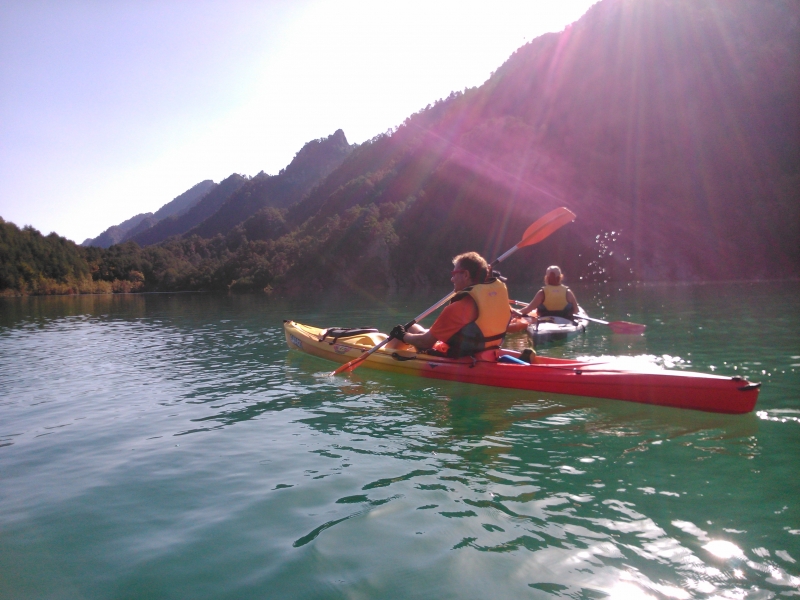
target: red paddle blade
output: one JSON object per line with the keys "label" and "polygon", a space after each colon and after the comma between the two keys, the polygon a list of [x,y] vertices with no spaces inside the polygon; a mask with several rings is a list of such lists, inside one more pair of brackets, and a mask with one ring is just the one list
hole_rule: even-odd
{"label": "red paddle blade", "polygon": [[644,333],[647,325],[623,321],[614,321],[608,323],[609,326],[614,333],[631,335],[640,335]]}
{"label": "red paddle blade", "polygon": [[521,240],[516,247],[519,248],[538,243],[566,224],[572,222],[576,217],[575,213],[564,207],[560,207],[543,216],[531,225],[524,233]]}
{"label": "red paddle blade", "polygon": [[352,360],[342,365],[331,373],[331,375],[337,375],[343,372],[348,371],[352,371],[363,359],[360,357]]}

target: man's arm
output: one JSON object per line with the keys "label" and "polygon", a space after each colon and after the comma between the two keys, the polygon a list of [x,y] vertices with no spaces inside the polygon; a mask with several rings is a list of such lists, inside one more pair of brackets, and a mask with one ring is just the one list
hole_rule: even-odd
{"label": "man's arm", "polygon": [[403,342],[412,345],[421,350],[432,348],[438,339],[432,334],[430,330],[426,330],[420,333],[407,332],[403,337]]}
{"label": "man's arm", "polygon": [[433,324],[430,330],[425,330],[416,324],[404,337],[404,341],[421,350],[432,348],[436,342],[440,340],[446,342],[467,324],[477,319],[478,315],[477,305],[471,297],[466,297],[447,306]]}

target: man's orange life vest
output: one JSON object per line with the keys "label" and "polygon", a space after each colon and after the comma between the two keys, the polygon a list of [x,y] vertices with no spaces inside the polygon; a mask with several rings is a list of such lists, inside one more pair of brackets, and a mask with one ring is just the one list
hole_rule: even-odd
{"label": "man's orange life vest", "polygon": [[468,295],[474,300],[478,309],[478,316],[476,320],[466,325],[446,342],[449,348],[447,354],[453,357],[467,356],[486,349],[499,348],[505,335],[511,316],[508,293],[505,284],[498,279],[490,279],[485,283],[473,285],[457,293],[450,302],[460,301]]}

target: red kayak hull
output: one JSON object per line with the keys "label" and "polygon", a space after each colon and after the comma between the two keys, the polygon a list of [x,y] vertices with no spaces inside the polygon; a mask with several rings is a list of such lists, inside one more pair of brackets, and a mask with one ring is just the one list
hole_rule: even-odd
{"label": "red kayak hull", "polygon": [[692,372],[668,371],[661,373],[649,373],[604,371],[599,367],[585,367],[565,365],[535,364],[530,366],[497,363],[477,364],[472,368],[459,368],[431,363],[419,372],[420,376],[482,385],[592,397],[613,399],[711,412],[738,414],[751,412],[756,405],[759,391],[758,386],[740,378],[720,378]]}
{"label": "red kayak hull", "polygon": [[[416,353],[411,346],[401,350],[384,348],[372,354],[360,364],[364,368],[371,368],[421,377],[489,386],[569,395],[604,398],[711,412],[737,414],[751,412],[756,405],[760,384],[750,382],[743,378],[684,371],[649,368],[645,370],[626,368],[622,359],[600,362],[585,362],[536,356],[533,364],[510,364],[495,359],[471,358],[451,359]],[[385,338],[385,334],[376,333],[332,341],[320,339],[325,330],[286,320],[284,324],[286,340],[289,347],[341,364],[359,356]],[[520,352],[503,350],[499,353],[514,360],[519,358]]]}

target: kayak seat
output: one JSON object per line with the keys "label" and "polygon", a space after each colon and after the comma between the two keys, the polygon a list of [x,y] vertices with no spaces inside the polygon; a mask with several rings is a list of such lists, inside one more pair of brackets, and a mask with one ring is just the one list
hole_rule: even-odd
{"label": "kayak seat", "polygon": [[332,345],[339,343],[345,343],[351,346],[372,347],[377,345],[384,341],[388,337],[387,334],[376,332],[370,332],[364,334],[348,336],[343,336],[329,342],[328,343]]}
{"label": "kayak seat", "polygon": [[376,332],[371,332],[358,336],[345,338],[348,344],[372,347],[379,344],[385,340],[388,336],[387,334]]}
{"label": "kayak seat", "polygon": [[322,342],[329,338],[331,339],[330,344],[334,344],[339,338],[349,338],[371,333],[377,333],[379,329],[366,327],[352,328],[331,327],[322,331],[318,341]]}

